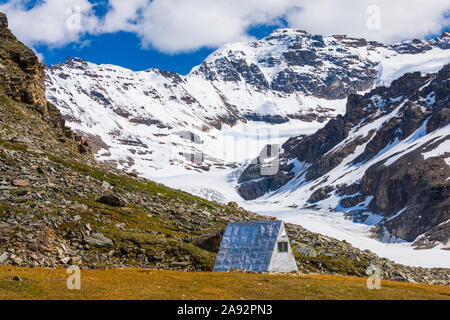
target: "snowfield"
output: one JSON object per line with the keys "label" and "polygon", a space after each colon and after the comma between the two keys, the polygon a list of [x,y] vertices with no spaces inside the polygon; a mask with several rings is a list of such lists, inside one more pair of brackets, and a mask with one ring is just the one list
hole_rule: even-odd
{"label": "snowfield", "polygon": [[[428,250],[414,250],[408,242],[388,234],[380,241],[374,238],[370,230],[375,225],[381,221],[383,217],[372,213],[365,223],[355,223],[345,218],[343,212],[337,212],[331,209],[338,206],[340,198],[334,195],[322,202],[318,211],[289,208],[293,206],[302,207],[318,185],[312,191],[310,183],[303,183],[301,175],[293,179],[286,185],[279,190],[252,201],[244,201],[237,192],[237,181],[242,171],[248,164],[249,160],[244,162],[236,169],[214,169],[207,173],[156,178],[161,183],[217,202],[226,203],[234,200],[246,209],[263,215],[272,216],[287,222],[301,225],[308,230],[349,242],[354,246],[360,249],[367,249],[381,256],[405,265],[425,267],[441,267],[450,268],[450,250],[441,250],[443,246],[439,246]],[[345,165],[355,158],[363,151],[364,147],[359,148],[330,173],[331,181],[349,182],[361,178],[367,168],[384,159],[392,163],[408,150],[419,148],[431,141],[450,135],[450,126],[448,125],[428,135],[423,134],[426,123],[409,137],[386,148],[370,161],[361,166],[354,168]],[[397,114],[398,109],[365,127],[358,128],[351,138],[361,134],[365,134]],[[423,154],[424,158],[437,156],[449,151],[448,144],[444,142],[433,150]],[[239,140],[242,145],[248,145],[255,142],[255,136],[239,136]],[[298,134],[308,134],[311,127],[299,131]],[[303,171],[304,165],[298,163],[298,173]],[[371,199],[366,199],[366,203],[360,204],[361,208],[365,207]],[[401,215],[405,208],[396,214]],[[277,142],[264,140],[264,142]]]}
{"label": "snowfield", "polygon": [[409,243],[405,242],[397,243],[384,243],[372,238],[371,239],[370,226],[363,224],[354,223],[344,218],[342,213],[328,212],[320,212],[297,210],[290,210],[272,211],[263,209],[256,212],[265,215],[274,216],[286,222],[298,224],[311,231],[335,238],[339,240],[344,240],[356,247],[360,249],[367,249],[382,257],[385,257],[398,263],[410,266],[425,267],[435,267],[450,268],[450,251],[446,250],[440,250],[442,246],[426,250],[414,250]]}
{"label": "snowfield", "polygon": [[217,170],[207,173],[160,178],[156,180],[170,187],[178,189],[218,202],[236,201],[241,206],[246,209],[263,215],[275,217],[288,223],[298,224],[311,231],[343,241],[344,240],[356,247],[363,250],[367,249],[383,257],[404,265],[422,267],[435,267],[450,268],[450,250],[441,250],[442,246],[427,250],[414,250],[409,242],[391,243],[384,243],[372,238],[370,230],[371,226],[366,224],[359,224],[345,218],[343,213],[324,210],[317,211],[287,208],[294,203],[282,202],[275,203],[263,200],[244,201],[235,190],[238,170],[229,170]]}
{"label": "snowfield", "polygon": [[422,54],[406,54],[393,56],[387,59],[383,59],[382,64],[382,69],[375,87],[384,86],[388,87],[395,80],[399,78],[406,73],[412,72],[433,73],[438,71],[446,64],[450,63],[450,56],[447,50],[443,50],[439,48],[435,48]]}

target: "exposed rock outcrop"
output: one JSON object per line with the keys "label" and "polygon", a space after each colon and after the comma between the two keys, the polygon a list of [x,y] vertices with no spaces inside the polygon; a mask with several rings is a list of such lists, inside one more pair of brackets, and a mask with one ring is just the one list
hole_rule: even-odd
{"label": "exposed rock outcrop", "polygon": [[17,102],[24,103],[30,108],[38,112],[46,122],[52,126],[56,131],[60,140],[66,140],[73,144],[81,153],[90,153],[90,148],[86,140],[80,136],[72,132],[70,128],[66,127],[65,122],[59,110],[52,104],[47,101],[46,94],[44,66],[33,51],[18,41],[8,28],[7,16],[0,12],[0,90],[7,96]]}
{"label": "exposed rock outcrop", "polygon": [[450,238],[448,227],[450,220],[450,170],[448,162],[450,151],[447,146],[450,139],[449,123],[450,113],[450,65],[445,65],[439,73],[423,75],[419,72],[409,73],[394,81],[390,87],[379,87],[364,95],[352,95],[348,98],[346,114],[328,122],[326,126],[311,136],[302,136],[290,139],[282,147],[280,172],[273,176],[261,176],[261,164],[251,165],[241,174],[239,191],[244,198],[253,199],[276,190],[297,178],[299,187],[310,182],[314,185],[302,192],[309,194],[308,202],[315,205],[332,196],[339,198],[335,210],[343,211],[356,220],[363,221],[374,213],[384,217],[380,222],[379,236],[385,240],[392,236],[412,242],[416,240],[416,247],[446,245]]}

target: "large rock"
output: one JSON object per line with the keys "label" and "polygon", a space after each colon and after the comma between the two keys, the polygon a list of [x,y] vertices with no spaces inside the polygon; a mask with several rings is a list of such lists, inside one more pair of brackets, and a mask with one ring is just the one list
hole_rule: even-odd
{"label": "large rock", "polygon": [[2,253],[0,256],[0,265],[4,263],[8,258],[8,253],[4,252],[6,253]]}
{"label": "large rock", "polygon": [[89,245],[99,248],[112,248],[114,244],[112,240],[100,233],[94,233],[89,236],[86,236],[84,240]]}
{"label": "large rock", "polygon": [[267,157],[268,153],[275,149],[278,150],[279,146],[274,145],[272,146],[266,146],[262,151],[256,161],[256,164],[249,165],[240,176],[238,181],[240,185],[238,189],[239,194],[246,200],[252,200],[262,196],[268,192],[276,190],[281,187],[294,177],[294,175],[291,171],[291,166],[280,163],[277,172],[272,175],[263,175],[263,168],[265,164],[260,160]]}
{"label": "large rock", "polygon": [[313,257],[311,258],[317,257],[317,253],[316,252],[313,248],[305,247],[302,247],[298,248],[294,251],[304,256],[309,257]]}
{"label": "large rock", "polygon": [[193,243],[198,247],[205,250],[215,253],[218,253],[224,232],[225,230],[223,229],[218,231],[197,237],[197,238],[193,239]]}
{"label": "large rock", "polygon": [[127,204],[126,200],[121,197],[118,195],[110,193],[111,194],[108,194],[104,195],[97,200],[97,202],[101,203],[114,207],[125,207]]}

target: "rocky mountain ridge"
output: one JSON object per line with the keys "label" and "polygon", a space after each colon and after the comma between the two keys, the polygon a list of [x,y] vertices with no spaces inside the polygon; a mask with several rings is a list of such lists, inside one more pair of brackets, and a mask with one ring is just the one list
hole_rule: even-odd
{"label": "rocky mountain ridge", "polygon": [[408,241],[418,248],[428,248],[440,245],[447,250],[450,238],[449,183],[450,170],[449,166],[450,112],[450,64],[446,64],[438,73],[423,75],[419,72],[407,74],[392,82],[390,87],[379,87],[364,95],[349,95],[346,114],[329,121],[324,128],[309,136],[301,136],[289,139],[281,148],[280,159],[280,171],[274,176],[260,176],[261,169],[266,164],[259,161],[245,169],[240,178],[240,194],[247,199],[254,199],[263,196],[276,199],[290,193],[287,197],[302,207],[330,209],[343,212],[356,221],[376,225],[376,231],[382,241]]}
{"label": "rocky mountain ridge", "polygon": [[[342,36],[324,37],[293,29],[280,29],[263,39],[249,42],[228,44],[217,50],[186,76],[157,69],[137,72],[111,65],[97,65],[76,58],[47,68],[46,72],[47,98],[58,107],[72,129],[84,135],[92,144],[99,160],[115,164],[119,167],[147,176],[158,175],[166,169],[183,174],[193,170],[202,171],[234,161],[220,153],[215,152],[217,142],[224,140],[223,134],[232,127],[251,127],[267,122],[267,128],[292,124],[300,128],[312,125],[317,128],[322,127],[325,122],[344,112],[346,99],[351,94],[371,89],[375,86],[387,84],[411,68],[424,71],[435,66],[435,59],[449,62],[450,36],[446,33],[433,40],[416,40],[390,45]],[[198,159],[197,154],[203,154],[202,159]]]}

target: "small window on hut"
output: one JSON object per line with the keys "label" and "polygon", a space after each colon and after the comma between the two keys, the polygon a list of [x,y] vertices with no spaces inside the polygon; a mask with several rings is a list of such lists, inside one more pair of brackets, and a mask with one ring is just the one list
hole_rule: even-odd
{"label": "small window on hut", "polygon": [[288,252],[288,242],[284,242],[285,241],[281,242],[278,242],[278,252]]}

